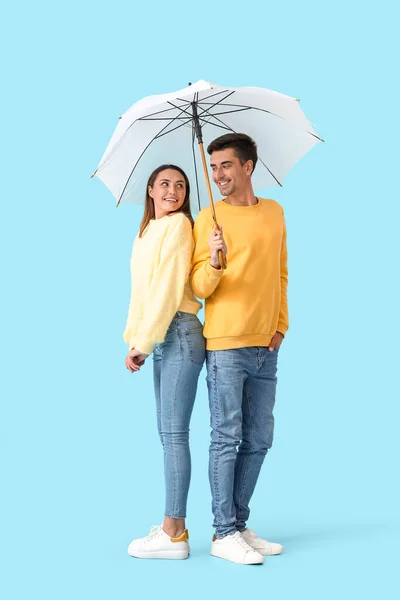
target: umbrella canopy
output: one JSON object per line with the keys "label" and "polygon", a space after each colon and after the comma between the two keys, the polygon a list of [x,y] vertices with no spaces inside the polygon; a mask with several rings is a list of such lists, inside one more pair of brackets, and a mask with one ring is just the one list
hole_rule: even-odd
{"label": "umbrella canopy", "polygon": [[[213,84],[201,80],[177,92],[146,97],[130,107],[120,118],[115,131],[94,174],[105,183],[119,204],[125,203],[143,204],[147,180],[152,171],[161,164],[174,163],[185,171],[191,183],[192,208],[195,212],[208,205],[208,192],[206,179],[203,174],[203,164],[196,137],[196,125],[200,125],[205,147],[217,137],[230,132],[246,133],[257,143],[259,160],[252,176],[253,187],[257,190],[274,185],[281,185],[282,179],[297,162],[315,145],[321,140],[302,111],[296,99],[267,89],[252,87],[230,88]],[[213,192],[219,195],[218,189],[211,183]]]}

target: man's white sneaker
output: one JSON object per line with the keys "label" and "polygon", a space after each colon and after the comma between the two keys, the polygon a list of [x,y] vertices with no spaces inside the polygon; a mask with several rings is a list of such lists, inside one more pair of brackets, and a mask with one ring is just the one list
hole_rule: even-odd
{"label": "man's white sneaker", "polygon": [[165,533],[161,526],[153,526],[150,531],[149,535],[143,538],[133,540],[128,547],[128,554],[133,557],[139,558],[168,559],[187,559],[190,550],[188,541],[189,535],[187,530],[178,538],[172,538]]}
{"label": "man's white sneaker", "polygon": [[281,544],[270,542],[258,537],[256,533],[252,530],[247,528],[240,533],[246,543],[259,553],[263,555],[276,555],[282,553],[284,548]]}
{"label": "man's white sneaker", "polygon": [[264,560],[263,556],[249,545],[246,542],[238,531],[223,538],[218,539],[214,537],[211,548],[211,555],[241,564],[262,564]]}

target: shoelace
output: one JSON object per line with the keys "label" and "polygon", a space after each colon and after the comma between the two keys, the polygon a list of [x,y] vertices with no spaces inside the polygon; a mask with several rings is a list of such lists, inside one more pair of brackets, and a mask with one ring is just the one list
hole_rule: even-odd
{"label": "shoelace", "polygon": [[148,535],[144,541],[146,543],[150,541],[152,539],[160,532],[161,528],[161,526],[157,526],[155,525],[151,527]]}
{"label": "shoelace", "polygon": [[258,537],[254,531],[250,529],[246,529],[243,533],[249,537],[250,538],[256,538]]}
{"label": "shoelace", "polygon": [[232,536],[233,542],[234,540],[236,544],[240,546],[244,549],[248,551],[249,550],[253,550],[250,545],[246,542],[240,534],[241,533],[237,532]]}

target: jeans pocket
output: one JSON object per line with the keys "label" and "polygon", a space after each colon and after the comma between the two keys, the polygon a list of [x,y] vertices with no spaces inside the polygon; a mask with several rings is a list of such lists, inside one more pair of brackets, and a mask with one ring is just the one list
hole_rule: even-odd
{"label": "jeans pocket", "polygon": [[188,319],[182,322],[182,326],[185,332],[186,333],[190,333],[197,334],[200,332],[202,333],[203,329],[203,325],[202,324],[196,315],[191,315],[191,318]]}
{"label": "jeans pocket", "polygon": [[202,332],[202,328],[190,331],[188,330],[185,331],[185,338],[187,343],[189,354],[189,358],[192,363],[202,366],[204,362],[206,354],[205,347],[205,339]]}

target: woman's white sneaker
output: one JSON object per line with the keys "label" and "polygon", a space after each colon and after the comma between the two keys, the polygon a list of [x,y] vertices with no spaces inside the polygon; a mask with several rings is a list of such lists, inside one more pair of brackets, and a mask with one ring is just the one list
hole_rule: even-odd
{"label": "woman's white sneaker", "polygon": [[187,559],[190,550],[188,541],[189,535],[187,530],[178,538],[172,538],[165,533],[161,526],[153,526],[150,531],[149,535],[143,538],[133,540],[128,547],[128,554],[133,557],[140,558],[165,559]]}
{"label": "woman's white sneaker", "polygon": [[263,556],[252,548],[244,539],[238,531],[223,538],[214,538],[211,547],[211,555],[241,564],[262,564],[264,560]]}
{"label": "woman's white sneaker", "polygon": [[252,530],[247,528],[240,533],[246,543],[259,553],[263,555],[277,555],[283,552],[284,547],[280,544],[271,542],[258,537],[257,534]]}

